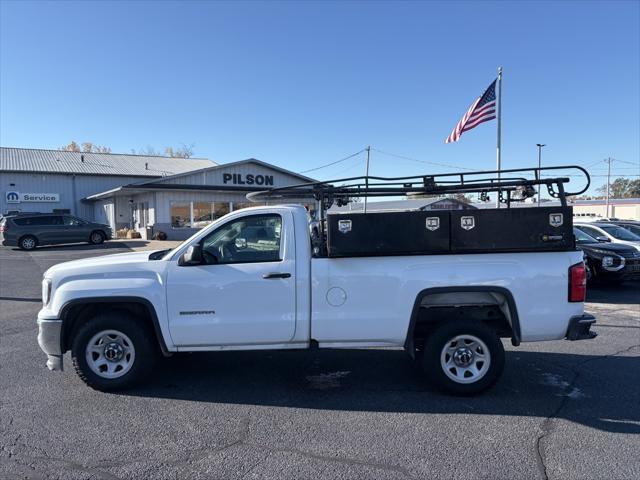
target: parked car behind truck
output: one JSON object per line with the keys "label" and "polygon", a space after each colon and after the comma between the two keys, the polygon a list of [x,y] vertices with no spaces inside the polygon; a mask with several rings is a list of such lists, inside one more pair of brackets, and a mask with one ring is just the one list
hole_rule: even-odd
{"label": "parked car behind truck", "polygon": [[7,246],[16,246],[24,250],[32,250],[39,246],[58,244],[86,242],[93,244],[100,244],[112,237],[111,228],[107,225],[87,221],[71,215],[61,214],[22,214],[3,217],[0,221],[0,244]]}
{"label": "parked car behind truck", "polygon": [[610,283],[617,284],[624,281],[633,280],[640,280],[640,252],[633,247],[628,245],[608,242],[600,242],[578,228],[574,228],[577,247],[583,250],[585,254],[585,264],[588,283]]}

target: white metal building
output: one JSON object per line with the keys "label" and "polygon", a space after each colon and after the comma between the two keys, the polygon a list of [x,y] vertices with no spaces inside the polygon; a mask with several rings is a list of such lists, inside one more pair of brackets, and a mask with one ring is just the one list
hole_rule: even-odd
{"label": "white metal building", "polygon": [[232,210],[247,206],[246,193],[273,186],[282,186],[312,181],[306,177],[254,159],[220,165],[206,159],[188,159],[154,156],[90,153],[0,147],[0,214],[19,212],[70,213],[85,219],[109,224],[114,231],[125,227],[138,230],[145,239],[150,233],[164,231],[169,239],[184,239],[215,219]]}
{"label": "white metal building", "polygon": [[94,203],[94,219],[120,228],[130,224],[144,236],[150,234],[146,227],[151,227],[154,233],[161,231],[165,233],[169,239],[186,239],[199,229],[231,211],[260,204],[246,201],[246,193],[266,188],[290,185],[314,181],[309,178],[260,161],[255,158],[232,163],[213,166],[189,172],[152,180],[124,185],[88,196],[85,201]]}

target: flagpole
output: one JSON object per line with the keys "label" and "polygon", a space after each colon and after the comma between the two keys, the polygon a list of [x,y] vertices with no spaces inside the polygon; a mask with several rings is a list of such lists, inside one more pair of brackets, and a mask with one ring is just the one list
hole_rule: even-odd
{"label": "flagpole", "polygon": [[[498,69],[498,75],[497,79],[498,91],[497,126],[497,141],[496,160],[498,175],[498,180],[500,180],[501,176],[500,172],[501,168],[501,121],[502,99],[501,101],[502,93],[502,68],[501,65]],[[500,209],[500,192],[496,192],[496,208]]]}

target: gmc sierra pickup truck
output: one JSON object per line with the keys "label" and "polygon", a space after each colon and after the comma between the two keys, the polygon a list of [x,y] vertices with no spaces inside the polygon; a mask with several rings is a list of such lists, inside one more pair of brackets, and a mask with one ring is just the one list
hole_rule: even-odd
{"label": "gmc sierra pickup truck", "polygon": [[[576,249],[572,232],[570,207],[482,211],[327,214],[327,236],[320,239],[307,211],[300,205],[260,206],[235,211],[214,222],[173,250],[112,255],[57,264],[45,272],[42,284],[43,307],[38,316],[38,340],[52,370],[62,370],[64,353],[70,350],[74,368],[84,383],[98,390],[124,389],[147,378],[158,355],[170,356],[173,352],[326,348],[401,347],[420,363],[426,375],[440,387],[457,394],[474,394],[491,386],[501,374],[506,357],[501,338],[510,338],[513,345],[537,341],[594,338],[590,328],[596,319],[584,312],[586,278],[582,252]],[[490,247],[477,248],[495,228],[496,217],[519,230],[506,238],[493,236]],[[526,233],[530,228],[539,229],[539,234]]]}

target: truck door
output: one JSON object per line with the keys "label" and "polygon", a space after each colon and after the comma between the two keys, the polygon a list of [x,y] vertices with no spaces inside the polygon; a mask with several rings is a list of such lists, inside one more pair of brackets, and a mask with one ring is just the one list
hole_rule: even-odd
{"label": "truck door", "polygon": [[198,242],[202,247],[203,263],[199,265],[183,266],[178,265],[178,259],[173,259],[167,276],[167,300],[170,330],[173,341],[177,346],[197,346],[283,343],[292,339],[295,332],[296,313],[295,306],[295,247],[293,231],[293,218],[291,212],[275,213],[244,214],[231,219],[216,228]]}

